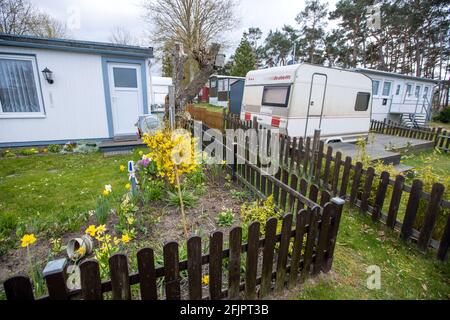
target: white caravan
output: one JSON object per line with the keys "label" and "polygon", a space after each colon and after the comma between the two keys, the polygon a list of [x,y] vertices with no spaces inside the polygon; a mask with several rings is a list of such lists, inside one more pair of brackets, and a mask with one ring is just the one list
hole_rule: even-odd
{"label": "white caravan", "polygon": [[259,124],[266,127],[279,128],[280,132],[295,137],[301,137],[314,136],[314,129],[321,129],[321,138],[327,142],[343,141],[348,142],[355,141],[361,137],[367,137],[370,128],[372,97],[372,81],[366,75],[350,71],[308,64],[292,65],[252,71],[247,74],[245,84],[241,113],[241,120],[252,120],[255,116]]}

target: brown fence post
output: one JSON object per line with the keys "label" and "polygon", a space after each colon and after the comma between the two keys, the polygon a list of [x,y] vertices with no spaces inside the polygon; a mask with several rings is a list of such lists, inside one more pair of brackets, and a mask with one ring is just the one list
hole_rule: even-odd
{"label": "brown fence post", "polygon": [[202,264],[201,237],[197,236],[193,236],[188,239],[187,244],[187,262],[188,280],[189,300],[202,300]]}
{"label": "brown fence post", "polygon": [[403,222],[400,234],[400,237],[405,240],[411,236],[412,232],[412,228],[417,212],[422,193],[423,185],[421,180],[416,179],[413,182],[409,198],[407,205]]}
{"label": "brown fence post", "polygon": [[55,260],[48,262],[43,271],[43,276],[46,282],[50,299],[53,300],[68,300],[68,289],[66,283],[67,278],[65,272],[67,263],[67,259],[63,258],[61,259]]}
{"label": "brown fence post", "polygon": [[88,260],[81,263],[80,268],[80,273],[82,296],[83,300],[103,300],[103,296],[102,292],[101,283],[99,264],[96,260]]}
{"label": "brown fence post", "polygon": [[223,233],[219,231],[215,231],[210,236],[210,241],[209,252],[210,250],[209,273],[210,280],[209,283],[209,291],[211,300],[218,300],[222,299],[222,262],[223,240]]}
{"label": "brown fence post", "polygon": [[432,233],[436,223],[437,217],[440,211],[440,204],[442,200],[445,188],[441,183],[435,183],[432,187],[432,189],[429,202],[420,233],[418,241],[418,248],[423,251],[427,251],[429,243],[431,239]]}
{"label": "brown fence post", "polygon": [[245,287],[245,298],[249,300],[254,300],[256,297],[256,289],[257,269],[259,248],[259,244],[260,226],[259,222],[252,222],[248,228],[248,246],[246,264]]}
{"label": "brown fence post", "polygon": [[377,191],[372,213],[372,220],[374,221],[378,221],[381,217],[381,213],[384,202],[386,195],[387,189],[389,182],[389,172],[384,171],[381,173],[379,185]]}
{"label": "brown fence post", "polygon": [[334,205],[333,212],[334,213],[332,219],[329,229],[328,234],[327,247],[327,251],[324,257],[322,271],[326,272],[330,271],[332,266],[334,255],[335,246],[336,246],[338,232],[345,200],[337,197],[331,199],[331,203]]}
{"label": "brown fence post", "polygon": [[29,278],[25,276],[18,276],[7,279],[3,284],[7,300],[18,301],[29,301],[34,300],[34,296],[31,282]]}
{"label": "brown fence post", "polygon": [[109,264],[111,281],[112,291],[112,300],[131,300],[131,292],[128,267],[128,259],[126,255],[122,254],[113,254],[109,259]]}
{"label": "brown fence post", "polygon": [[395,180],[392,193],[391,200],[390,204],[387,218],[386,225],[391,228],[394,229],[395,226],[397,221],[397,215],[399,208],[403,190],[405,178],[401,175],[398,175]]}
{"label": "brown fence post", "polygon": [[242,227],[235,227],[230,231],[229,244],[230,253],[228,269],[229,273],[228,278],[229,287],[228,285],[228,295],[229,299],[238,299],[240,292],[240,275],[241,257],[242,235]]}
{"label": "brown fence post", "polygon": [[293,214],[286,214],[283,218],[280,245],[278,254],[277,269],[276,274],[275,291],[280,292],[284,287],[285,282],[286,278],[286,271],[288,254],[291,234],[292,226]]}
{"label": "brown fence post", "polygon": [[448,251],[450,246],[450,214],[447,219],[447,222],[442,236],[440,241],[440,245],[438,250],[437,257],[439,260],[444,261],[446,260]]}
{"label": "brown fence post", "polygon": [[178,242],[172,241],[165,244],[163,248],[164,262],[165,280],[165,284],[166,300],[180,300],[180,287],[179,264],[179,259]]}
{"label": "brown fence post", "polygon": [[265,242],[263,250],[263,257],[261,277],[261,283],[259,297],[262,298],[266,297],[270,292],[272,284],[272,276],[274,252],[276,241],[276,232],[278,219],[273,217],[267,220],[265,227]]}

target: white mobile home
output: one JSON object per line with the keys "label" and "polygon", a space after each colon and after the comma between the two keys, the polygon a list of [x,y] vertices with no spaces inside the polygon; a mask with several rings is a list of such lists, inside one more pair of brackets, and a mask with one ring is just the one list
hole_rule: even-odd
{"label": "white mobile home", "polygon": [[152,94],[152,111],[160,110],[164,110],[164,108],[166,97],[169,93],[169,88],[172,84],[172,78],[168,77],[164,77],[152,76],[151,78],[152,84],[151,88]]}
{"label": "white mobile home", "polygon": [[82,41],[51,39],[23,36],[0,35],[0,147],[57,143],[78,140],[101,140],[136,135],[135,124],[139,116],[148,113],[151,101],[151,84],[149,61],[153,56],[153,48],[146,48]]}
{"label": "white mobile home", "polygon": [[359,68],[354,70],[368,76],[372,79],[373,87],[372,91],[373,97],[372,118],[381,121],[388,119],[403,123],[408,126],[424,126],[431,117],[431,111],[434,88],[438,81],[428,79],[376,70]]}
{"label": "white mobile home", "polygon": [[372,81],[368,76],[354,72],[308,64],[297,64],[287,66],[251,71],[246,76],[241,115],[242,120],[251,120],[255,115],[259,123],[265,126],[279,128],[280,132],[299,137],[312,136],[315,129],[320,129],[322,138],[328,141],[354,141],[361,137],[367,137],[370,128],[371,112],[371,100]]}

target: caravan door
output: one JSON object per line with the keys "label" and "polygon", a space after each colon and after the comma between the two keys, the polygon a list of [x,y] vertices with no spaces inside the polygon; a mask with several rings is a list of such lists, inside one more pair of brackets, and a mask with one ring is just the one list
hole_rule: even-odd
{"label": "caravan door", "polygon": [[305,137],[314,135],[314,129],[320,129],[321,125],[324,103],[326,90],[327,80],[327,75],[319,73],[314,73],[312,77],[310,92],[308,107],[306,122],[305,131]]}

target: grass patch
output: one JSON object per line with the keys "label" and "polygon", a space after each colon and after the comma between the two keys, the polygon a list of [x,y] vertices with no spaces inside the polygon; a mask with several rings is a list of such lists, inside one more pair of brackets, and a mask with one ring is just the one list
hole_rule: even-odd
{"label": "grass patch", "polygon": [[418,151],[410,153],[410,154],[402,156],[402,164],[408,165],[414,168],[418,167],[423,166],[424,163],[428,163],[427,158],[434,155],[432,164],[433,170],[440,174],[444,175],[448,175],[450,171],[450,153],[446,153],[441,151],[437,151],[433,150]]}
{"label": "grass patch", "polygon": [[65,232],[78,230],[85,221],[89,210],[95,209],[97,196],[101,193],[105,184],[112,184],[113,192],[123,194],[124,187],[127,182],[127,174],[119,170],[120,165],[126,165],[128,160],[139,157],[136,150],[135,155],[121,155],[109,157],[104,157],[102,153],[82,154],[50,154],[18,158],[6,158],[0,159],[0,236],[7,239],[13,236],[20,236],[24,232],[44,233],[49,236],[58,236]]}
{"label": "grass patch", "polygon": [[[435,252],[425,255],[418,252],[412,244],[404,243],[398,239],[398,235],[379,224],[373,223],[368,216],[359,214],[357,210],[346,208],[341,221],[332,273],[306,282],[299,293],[294,297],[301,299],[450,299],[450,262],[442,263],[432,256]],[[369,290],[366,284],[369,274],[366,273],[367,266],[375,265],[381,268],[381,290]]]}
{"label": "grass patch", "polygon": [[209,111],[218,112],[222,113],[224,109],[223,107],[217,106],[207,103],[198,103],[193,105],[196,107],[201,108],[205,108]]}

